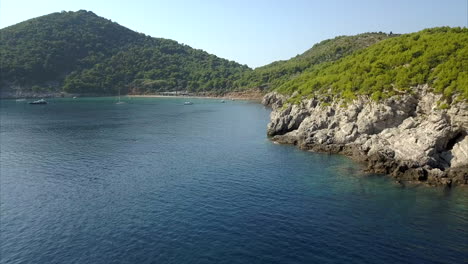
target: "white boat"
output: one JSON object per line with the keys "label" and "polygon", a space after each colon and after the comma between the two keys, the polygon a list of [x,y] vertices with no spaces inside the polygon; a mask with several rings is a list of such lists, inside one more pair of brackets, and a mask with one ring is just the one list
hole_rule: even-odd
{"label": "white boat", "polygon": [[43,99],[39,99],[41,100],[32,101],[34,102],[29,102],[29,104],[42,104],[40,105],[44,104],[48,104],[46,103],[48,102]]}
{"label": "white boat", "polygon": [[221,103],[225,103],[225,100],[221,100]]}
{"label": "white boat", "polygon": [[193,102],[187,101],[183,103],[185,104],[183,105],[193,105]]}
{"label": "white boat", "polygon": [[17,89],[16,95],[16,99],[17,97],[16,102],[23,102],[27,100],[23,98],[18,98],[22,95],[21,94]]}
{"label": "white boat", "polygon": [[126,102],[122,101],[121,100],[120,89],[119,87],[118,101],[116,104],[126,104]]}

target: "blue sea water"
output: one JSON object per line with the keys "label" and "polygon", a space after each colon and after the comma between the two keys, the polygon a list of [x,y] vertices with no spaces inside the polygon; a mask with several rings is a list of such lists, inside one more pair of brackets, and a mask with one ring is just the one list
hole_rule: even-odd
{"label": "blue sea water", "polygon": [[251,102],[190,99],[194,105],[183,105],[183,98],[126,98],[127,104],[117,105],[114,98],[81,98],[77,99],[54,99],[47,105],[30,105],[12,100],[1,100],[0,160],[0,263],[466,263],[468,259],[468,188],[451,189],[399,186],[385,176],[363,174],[359,165],[343,156],[303,152],[291,146],[275,145],[266,138],[266,127],[270,110]]}

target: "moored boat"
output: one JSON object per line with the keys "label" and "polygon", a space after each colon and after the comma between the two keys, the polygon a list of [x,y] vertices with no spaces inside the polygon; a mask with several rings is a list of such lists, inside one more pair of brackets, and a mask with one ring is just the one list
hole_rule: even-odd
{"label": "moored boat", "polygon": [[43,99],[41,99],[39,100],[34,101],[28,103],[30,104],[47,104],[48,102]]}

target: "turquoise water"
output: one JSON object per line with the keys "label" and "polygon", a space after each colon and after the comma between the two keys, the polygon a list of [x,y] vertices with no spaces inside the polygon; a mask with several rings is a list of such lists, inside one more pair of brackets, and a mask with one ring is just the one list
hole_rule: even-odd
{"label": "turquoise water", "polygon": [[379,175],[364,175],[357,164],[344,157],[304,152],[293,147],[273,144],[265,136],[269,110],[258,104],[240,101],[227,101],[224,105],[217,100],[190,99],[195,104],[184,106],[181,98],[133,98],[123,105],[116,105],[114,98],[52,99],[48,105],[30,105],[12,100],[2,100],[0,138],[1,263],[462,263],[468,261],[468,190],[459,188],[452,190],[422,187],[402,187]]}

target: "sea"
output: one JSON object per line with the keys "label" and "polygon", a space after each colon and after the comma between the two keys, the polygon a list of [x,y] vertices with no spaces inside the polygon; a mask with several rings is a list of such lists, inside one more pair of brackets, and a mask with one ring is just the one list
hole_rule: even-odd
{"label": "sea", "polygon": [[468,190],[465,186],[450,189],[420,185],[399,185],[386,175],[364,173],[362,165],[344,156],[302,151],[293,146],[275,144],[265,135],[271,109],[251,101],[190,98],[145,98],[123,97],[124,104],[117,104],[116,97],[48,99],[48,105],[29,105],[28,101],[0,100],[0,263],[294,263],[468,263]]}

